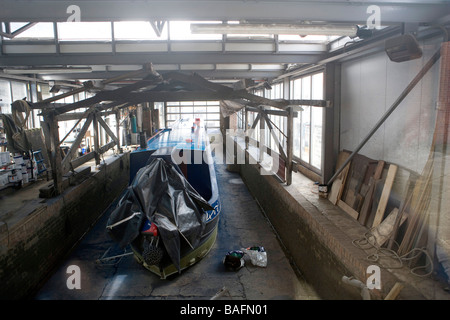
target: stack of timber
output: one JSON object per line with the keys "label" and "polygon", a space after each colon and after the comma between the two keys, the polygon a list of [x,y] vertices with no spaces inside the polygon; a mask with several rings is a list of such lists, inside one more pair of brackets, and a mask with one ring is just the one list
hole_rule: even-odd
{"label": "stack of timber", "polygon": [[[369,229],[375,240],[377,248],[385,247],[395,251],[400,256],[406,256],[417,248],[426,248],[427,234],[427,221],[431,187],[431,177],[433,162],[429,160],[421,175],[406,170],[394,164],[388,163],[382,160],[373,160],[357,153],[333,182],[328,199],[361,224]],[[351,152],[344,150],[339,155],[336,168],[337,171],[351,154]],[[418,258],[409,264],[411,265],[418,262]]]}

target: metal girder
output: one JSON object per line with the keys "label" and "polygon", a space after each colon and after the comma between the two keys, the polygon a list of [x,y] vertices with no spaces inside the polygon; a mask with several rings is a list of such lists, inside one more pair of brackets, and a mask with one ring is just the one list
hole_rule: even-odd
{"label": "metal girder", "polygon": [[[256,79],[266,78],[270,79],[275,78],[281,75],[283,71],[281,70],[250,70],[246,71],[240,70],[201,70],[191,69],[193,70],[178,71],[180,72],[191,73],[195,72],[203,77],[213,79],[243,79],[241,78],[251,79],[258,78]],[[62,80],[83,79],[87,78],[91,80],[100,79],[106,79],[122,73],[119,71],[110,71],[108,72],[77,73],[57,74],[42,74],[37,76],[39,76],[38,80],[42,81],[47,80],[52,80],[57,81]],[[170,70],[156,70],[163,75]]]}
{"label": "metal girder", "polygon": [[119,65],[130,64],[136,65],[151,61],[154,65],[159,64],[195,64],[250,63],[256,64],[267,63],[315,63],[325,56],[323,53],[309,53],[304,54],[298,53],[260,53],[256,52],[236,53],[204,52],[163,52],[159,53],[118,53],[114,54],[110,53],[66,54],[36,54],[4,55],[0,56],[0,66],[28,66],[51,65],[96,65],[115,64]]}
{"label": "metal girder", "polygon": [[218,0],[198,1],[177,0],[155,1],[120,1],[96,0],[84,1],[62,0],[36,0],[32,1],[16,0],[3,0],[0,4],[0,21],[8,22],[59,21],[66,21],[72,16],[72,11],[67,12],[69,7],[75,5],[80,8],[80,20],[86,21],[137,20],[214,20],[225,21],[229,20],[304,21],[320,21],[351,22],[361,24],[365,24],[369,16],[366,9],[371,5],[376,5],[380,7],[382,22],[387,23],[410,22],[432,22],[448,14],[448,2],[443,0],[420,1],[416,0],[377,0],[373,1],[351,0],[341,0],[331,1],[327,0],[267,1]]}

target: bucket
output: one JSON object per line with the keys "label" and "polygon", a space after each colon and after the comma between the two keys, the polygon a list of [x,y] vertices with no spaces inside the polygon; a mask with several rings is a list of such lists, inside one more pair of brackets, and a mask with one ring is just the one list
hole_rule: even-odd
{"label": "bucket", "polygon": [[0,165],[2,165],[2,166],[10,163],[10,153],[8,152],[0,152]]}
{"label": "bucket", "polygon": [[10,183],[14,183],[18,181],[17,176],[14,172],[13,174],[14,170],[13,172],[12,170],[10,174],[8,174],[8,182]]}
{"label": "bucket", "polygon": [[17,181],[18,181],[22,180],[23,176],[22,171],[20,170],[16,170],[15,172],[17,177]]}
{"label": "bucket", "polygon": [[3,186],[9,183],[8,176],[8,174],[6,173],[0,173],[0,186]]}
{"label": "bucket", "polygon": [[23,183],[27,183],[29,182],[29,178],[27,173],[23,174],[22,172],[22,179]]}
{"label": "bucket", "polygon": [[327,198],[328,194],[328,185],[326,184],[319,184],[318,188],[319,194],[319,196],[323,198]]}
{"label": "bucket", "polygon": [[16,165],[22,165],[24,163],[23,160],[23,156],[14,156],[14,161]]}

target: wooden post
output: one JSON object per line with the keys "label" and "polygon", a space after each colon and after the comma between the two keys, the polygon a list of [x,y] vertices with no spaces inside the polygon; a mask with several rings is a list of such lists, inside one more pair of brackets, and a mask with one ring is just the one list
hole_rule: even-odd
{"label": "wooden post", "polygon": [[154,102],[148,102],[147,105],[148,110],[149,114],[149,124],[148,135],[150,138],[153,134],[154,129],[153,126],[153,120]]}
{"label": "wooden post", "polygon": [[[265,139],[265,122],[262,116],[262,113],[260,113],[262,119],[260,120],[259,145],[259,151],[258,162],[263,162],[264,156],[264,150],[266,142]],[[264,110],[260,111],[263,112],[264,112]],[[262,109],[264,109],[263,106]]]}
{"label": "wooden post", "polygon": [[47,148],[48,154],[50,161],[55,194],[58,195],[62,193],[62,161],[61,152],[59,146],[59,135],[58,122],[56,116],[54,112],[46,113],[44,117],[45,124],[47,127],[44,132],[48,132],[49,136],[46,140],[50,142],[50,144]]}
{"label": "wooden post", "polygon": [[404,285],[398,282],[395,283],[395,284],[388,294],[385,298],[384,300],[394,300],[397,298],[401,291],[404,287]]}
{"label": "wooden post", "polygon": [[120,153],[121,149],[120,140],[121,142],[120,131],[120,111],[119,109],[115,111],[116,127],[116,135],[118,143],[117,146],[117,152]]}
{"label": "wooden post", "polygon": [[99,135],[98,120],[98,116],[100,116],[96,113],[95,112],[93,120],[94,136],[94,141],[95,157],[96,165],[99,165],[100,163],[100,157],[99,148],[100,150],[99,143]]}
{"label": "wooden post", "polygon": [[293,120],[294,116],[293,109],[294,108],[290,107],[288,109],[289,114],[287,120],[287,156],[286,171],[287,169],[286,178],[286,183],[287,185],[291,185],[292,181],[292,174],[293,168],[292,164],[293,160],[293,127]]}
{"label": "wooden post", "polygon": [[87,118],[76,138],[71,147],[68,153],[64,158],[62,161],[62,166],[61,164],[63,174],[70,170],[70,165],[72,158],[76,155],[78,147],[79,146],[87,131],[94,117],[94,113],[91,113]]}
{"label": "wooden post", "polygon": [[106,132],[106,133],[118,146],[119,142],[118,139],[116,136],[109,127],[107,123],[102,119],[100,115],[97,115],[97,121]]}
{"label": "wooden post", "polygon": [[248,111],[247,107],[244,107],[245,113],[244,120],[244,124],[245,142],[245,152],[247,152],[249,144],[248,127]]}

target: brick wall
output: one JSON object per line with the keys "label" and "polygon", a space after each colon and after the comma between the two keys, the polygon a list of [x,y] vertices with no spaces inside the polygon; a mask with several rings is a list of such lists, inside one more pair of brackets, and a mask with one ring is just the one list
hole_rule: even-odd
{"label": "brick wall", "polygon": [[[306,279],[323,299],[362,299],[360,288],[353,287],[342,282],[342,276],[353,277],[362,281],[367,278],[367,267],[372,264],[367,259],[367,254],[352,244],[352,239],[319,211],[309,200],[302,196],[300,192],[288,191],[285,186],[277,181],[273,176],[261,175],[255,165],[247,164],[240,166],[240,174],[253,196],[257,199],[274,228],[277,232],[292,259]],[[371,299],[383,299],[398,280],[398,278],[385,269],[381,269],[382,290],[371,289]],[[402,293],[404,299],[424,299],[423,295],[406,283]]]}
{"label": "brick wall", "polygon": [[4,223],[0,229],[0,299],[23,299],[31,297],[45,279],[83,235],[101,215],[108,206],[122,191],[128,183],[129,171],[129,155],[127,152],[78,185],[70,188],[60,196],[46,200],[45,203],[39,204],[27,217],[9,229]]}

